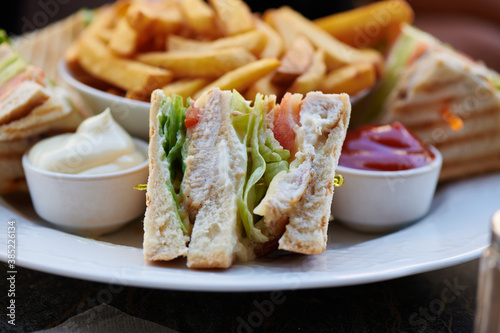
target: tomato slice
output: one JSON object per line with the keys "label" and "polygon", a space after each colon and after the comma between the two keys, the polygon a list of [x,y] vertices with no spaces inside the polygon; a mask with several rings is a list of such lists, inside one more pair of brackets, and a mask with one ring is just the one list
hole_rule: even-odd
{"label": "tomato slice", "polygon": [[275,139],[279,142],[284,149],[291,150],[293,149],[295,141],[295,132],[294,132],[287,115],[282,106],[276,111],[279,111],[275,115],[273,130],[274,135]]}
{"label": "tomato slice", "polygon": [[7,95],[12,91],[13,91],[22,83],[26,81],[32,81],[38,83],[43,86],[45,86],[45,76],[43,72],[39,67],[34,66],[30,66],[9,80],[0,87],[0,99]]}
{"label": "tomato slice", "polygon": [[419,58],[428,50],[429,46],[427,43],[423,42],[419,42],[413,52],[409,58],[407,62],[407,65],[411,65],[414,62]]}
{"label": "tomato slice", "polygon": [[294,126],[300,124],[300,106],[302,99],[302,95],[296,94],[286,93],[283,97],[279,108],[276,110],[273,125],[273,132],[276,140],[278,140],[283,148],[292,152],[295,145],[295,136]]}
{"label": "tomato slice", "polygon": [[199,112],[199,108],[191,106],[186,111],[186,117],[184,122],[187,129],[188,129],[194,126],[198,123],[200,119]]}

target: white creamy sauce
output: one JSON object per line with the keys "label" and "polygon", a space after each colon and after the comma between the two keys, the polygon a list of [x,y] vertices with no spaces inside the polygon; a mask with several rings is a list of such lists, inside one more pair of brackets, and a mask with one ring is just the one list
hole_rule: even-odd
{"label": "white creamy sauce", "polygon": [[115,172],[134,167],[145,161],[146,157],[138,151],[131,137],[113,118],[108,108],[105,111],[82,122],[75,133],[55,136],[41,141],[34,145],[30,151],[28,157],[31,163],[40,168],[48,171],[71,174],[101,174]]}

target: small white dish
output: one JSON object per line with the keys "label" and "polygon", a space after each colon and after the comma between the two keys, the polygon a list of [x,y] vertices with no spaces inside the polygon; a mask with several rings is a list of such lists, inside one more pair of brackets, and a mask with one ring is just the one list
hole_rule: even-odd
{"label": "small white dish", "polygon": [[435,157],[430,164],[417,168],[400,171],[379,171],[363,170],[340,166],[337,167],[336,172],[344,177],[343,185],[335,189],[332,205],[332,213],[335,219],[354,229],[366,232],[387,232],[401,228],[420,219],[429,212],[438,181],[442,163],[442,156],[436,148],[429,146]]}
{"label": "small white dish", "polygon": [[58,71],[62,79],[71,87],[76,90],[81,97],[83,101],[92,112],[96,114],[109,107],[113,117],[125,130],[133,136],[146,140],[149,138],[149,117],[150,103],[130,99],[105,92],[87,85],[77,80],[68,68],[64,59],[61,59],[58,64]]}
{"label": "small white dish", "polygon": [[32,202],[36,212],[40,217],[66,231],[86,236],[96,236],[114,231],[144,213],[146,207],[145,191],[135,190],[134,186],[147,183],[148,171],[148,143],[134,138],[135,146],[145,155],[145,161],[136,167],[113,173],[94,175],[63,174],[44,170],[34,166],[28,158],[28,152],[23,155],[22,162]]}

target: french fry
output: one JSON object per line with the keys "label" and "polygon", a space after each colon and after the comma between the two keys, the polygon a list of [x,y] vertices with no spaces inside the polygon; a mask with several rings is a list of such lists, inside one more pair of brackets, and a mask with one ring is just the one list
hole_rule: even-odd
{"label": "french fry", "polygon": [[265,46],[260,55],[261,58],[279,58],[283,52],[283,42],[280,36],[273,28],[263,21],[257,17],[254,17],[254,21],[256,29],[265,33],[267,37],[267,41]]}
{"label": "french fry", "polygon": [[183,21],[183,17],[179,7],[178,8],[177,3],[168,1],[156,4],[152,4],[145,2],[135,2],[131,5],[126,14],[127,21],[129,22],[130,26],[140,33],[155,34],[162,34],[175,33],[181,29]]}
{"label": "french fry", "polygon": [[171,70],[177,78],[190,77],[201,77],[214,78],[233,70],[239,67],[255,61],[256,57],[243,48],[227,48],[229,49],[212,50],[200,52],[181,51],[175,52],[154,52],[141,54],[136,58],[141,62],[155,66],[159,66]]}
{"label": "french fry", "polygon": [[157,87],[165,85],[173,79],[172,73],[164,69],[154,67],[134,61],[115,57],[99,39],[91,35],[83,35],[79,40],[79,62],[86,71],[92,75],[100,79],[124,90],[129,91],[149,93]]}
{"label": "french fry", "polygon": [[363,53],[366,58],[368,62],[373,64],[375,68],[377,76],[380,77],[383,75],[385,68],[385,61],[383,55],[378,51],[374,49],[368,48],[364,49],[360,49],[360,52]]}
{"label": "french fry", "polygon": [[114,32],[114,29],[109,28],[107,29],[101,29],[100,31],[96,32],[96,35],[103,41],[107,44],[108,44],[112,37]]}
{"label": "french fry", "polygon": [[[384,60],[382,54],[374,49],[352,47],[353,33],[364,32],[371,23],[365,21],[370,19],[380,24],[381,31],[371,35],[370,45],[384,39],[388,41],[401,22],[411,21],[413,13],[410,7],[399,0],[389,0],[343,14],[329,16],[321,20],[311,21],[289,7],[267,10],[262,16],[252,13],[243,0],[201,0],[170,0],[160,1],[138,0],[119,0],[113,5],[101,7],[90,25],[64,55],[68,64],[96,79],[104,90],[113,89],[131,99],[148,100],[152,90],[160,88],[168,95],[176,94],[185,97],[198,97],[205,91],[215,86],[224,89],[238,89],[249,99],[254,99],[257,93],[272,94],[280,97],[287,91],[305,94],[310,91],[321,90],[327,93],[344,92],[355,94],[374,85],[376,79],[383,74]],[[334,27],[341,36],[350,36],[350,46],[329,34]]]}
{"label": "french fry", "polygon": [[297,77],[305,72],[311,64],[314,53],[314,49],[308,39],[300,35],[297,35],[293,42],[281,60],[281,64],[276,71],[272,80],[274,83],[289,84],[293,82]]}
{"label": "french fry", "polygon": [[238,91],[244,91],[255,81],[269,74],[280,65],[280,61],[274,58],[264,58],[266,59],[261,59],[238,68],[232,71],[227,73],[195,93],[194,97],[195,99],[213,87],[218,87],[223,90],[230,90],[235,89]]}
{"label": "french fry", "polygon": [[361,52],[357,49],[352,47],[337,40],[333,37],[300,14],[288,7],[282,7],[273,11],[270,18],[274,26],[277,26],[279,31],[286,30],[287,34],[294,35],[301,34],[310,40],[312,44],[319,48],[325,49],[325,62],[329,70],[333,70],[348,64],[352,64],[358,62],[367,62],[370,60]]}
{"label": "french fry", "polygon": [[297,78],[289,89],[290,92],[294,93],[298,93],[305,94],[311,91],[317,90],[320,83],[325,76],[326,72],[326,66],[324,60],[324,52],[322,49],[318,49],[314,54],[311,65],[306,72],[305,72]]}
{"label": "french fry", "polygon": [[113,6],[113,7],[115,11],[115,17],[118,18],[125,16],[131,4],[135,2],[134,0],[119,0],[121,1],[116,1],[116,2]]}
{"label": "french fry", "polygon": [[391,0],[377,2],[348,11],[320,18],[313,22],[339,40],[352,46],[359,48],[364,48],[373,46],[379,43],[388,37],[389,29],[394,25],[398,25],[403,22],[410,23],[413,21],[414,15],[412,8],[406,1],[398,0]]}
{"label": "french fry", "polygon": [[194,79],[183,79],[175,81],[166,85],[161,88],[166,96],[170,96],[174,94],[181,96],[186,99],[205,86],[209,83],[209,80],[201,78]]}
{"label": "french fry", "polygon": [[250,52],[257,56],[259,55],[265,46],[267,41],[267,36],[264,32],[256,30],[255,30],[233,36],[217,39],[213,41],[199,41],[191,39],[187,39],[176,35],[169,35],[167,38],[167,51],[195,51],[212,50],[239,47],[246,49]]}
{"label": "french fry", "polygon": [[333,71],[328,74],[321,83],[319,89],[325,93],[346,93],[352,96],[366,89],[372,88],[376,81],[376,71],[374,67],[371,63],[361,62],[359,63],[351,64]]}
{"label": "french fry", "polygon": [[254,29],[252,15],[250,10],[246,3],[241,0],[209,0],[210,5],[214,8],[219,26],[226,36],[236,35]]}
{"label": "french fry", "polygon": [[126,18],[122,17],[117,23],[115,28],[112,33],[111,37],[109,41],[109,47],[112,51],[121,56],[129,56],[133,54],[136,50],[139,43],[139,33],[131,27]]}
{"label": "french fry", "polygon": [[205,1],[201,0],[180,0],[180,7],[184,18],[189,27],[197,34],[204,35],[212,34],[214,30],[216,30],[215,18],[215,14],[213,10]]}
{"label": "french fry", "polygon": [[282,14],[276,9],[270,9],[265,11],[263,15],[264,22],[273,28],[273,30],[277,32],[281,38],[283,42],[283,47],[288,48],[293,42],[298,33],[296,28],[291,27],[291,23],[288,19],[284,18]]}
{"label": "french fry", "polygon": [[248,100],[255,100],[255,96],[259,93],[266,95],[270,95],[272,94],[280,98],[284,93],[286,87],[276,84],[271,81],[273,74],[270,74],[260,79],[259,79],[251,84],[245,93],[245,98]]}
{"label": "french fry", "polygon": [[107,42],[110,38],[112,29],[116,25],[117,9],[111,6],[103,6],[95,11],[92,22],[85,30],[86,34],[94,35]]}

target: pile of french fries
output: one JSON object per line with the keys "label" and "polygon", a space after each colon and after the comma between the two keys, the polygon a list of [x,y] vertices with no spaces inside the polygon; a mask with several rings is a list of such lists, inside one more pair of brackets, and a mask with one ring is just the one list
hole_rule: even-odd
{"label": "pile of french fries", "polygon": [[148,101],[154,89],[162,88],[167,96],[174,94],[195,98],[212,87],[241,91],[247,99],[253,99],[257,93],[282,95],[287,91],[304,94],[310,91],[320,90],[326,93],[347,93],[352,96],[371,88],[383,72],[384,56],[372,47],[390,39],[402,22],[411,22],[413,15],[411,8],[405,1],[392,0],[379,2],[363,7],[311,21],[289,7],[267,10],[262,15],[252,12],[243,0],[166,0],[162,1],[120,0],[113,4],[99,8],[88,26],[66,52],[65,59],[70,69],[81,70],[88,75],[86,82],[94,82],[96,86],[108,85],[107,91],[133,99]]}

